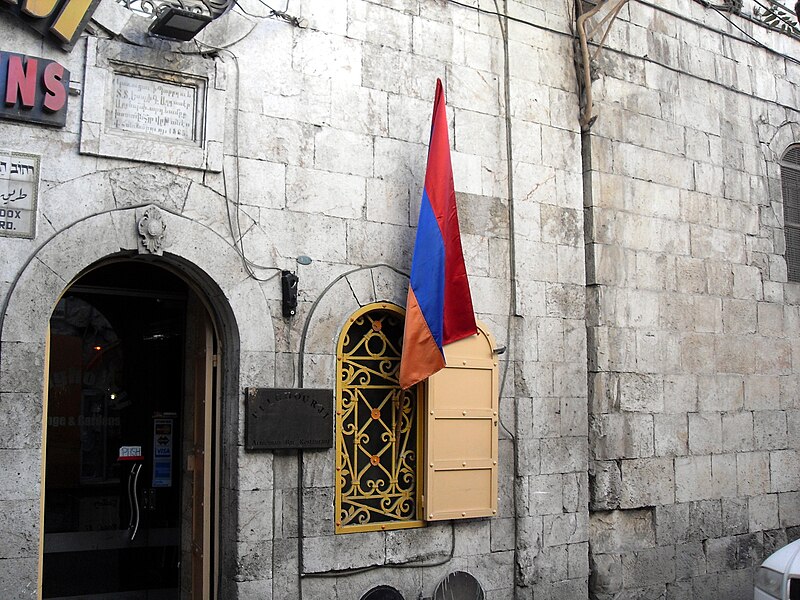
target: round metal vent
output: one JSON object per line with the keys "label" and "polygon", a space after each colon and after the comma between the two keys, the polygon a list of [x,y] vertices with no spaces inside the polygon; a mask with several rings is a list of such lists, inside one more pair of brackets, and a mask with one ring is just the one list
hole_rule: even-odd
{"label": "round metal vent", "polygon": [[404,600],[403,596],[395,589],[386,585],[382,585],[372,589],[362,596],[361,600]]}
{"label": "round metal vent", "polygon": [[436,588],[433,595],[433,600],[485,600],[485,596],[484,592],[476,578],[468,573],[461,571],[455,571],[446,576],[439,584]]}

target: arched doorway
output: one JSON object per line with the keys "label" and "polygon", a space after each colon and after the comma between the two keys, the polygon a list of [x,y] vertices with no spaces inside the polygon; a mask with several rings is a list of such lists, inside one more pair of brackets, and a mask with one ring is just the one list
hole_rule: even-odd
{"label": "arched doorway", "polygon": [[50,319],[44,460],[44,537],[41,584],[43,598],[157,600],[213,597],[212,581],[216,554],[220,420],[217,408],[220,379],[216,369],[221,348],[206,301],[188,282],[171,270],[145,260],[119,260],[93,268],[77,279],[63,294]]}

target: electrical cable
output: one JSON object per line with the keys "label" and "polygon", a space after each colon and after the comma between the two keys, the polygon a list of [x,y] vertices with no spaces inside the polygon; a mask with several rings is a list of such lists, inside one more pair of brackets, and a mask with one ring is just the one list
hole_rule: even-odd
{"label": "electrical cable", "polygon": [[523,19],[500,13],[499,10],[493,11],[476,6],[460,2],[457,0],[445,0],[450,3],[465,8],[474,10],[477,12],[504,18],[517,23],[528,25],[537,29],[566,37],[572,38],[573,36],[569,33],[561,31]]}
{"label": "electrical cable", "polygon": [[[241,207],[240,194],[241,182],[239,162],[240,158],[239,137],[239,114],[241,82],[240,83],[241,73],[237,56],[227,48],[219,48],[197,41],[198,47],[202,45],[212,50],[227,53],[233,60],[236,73],[236,81],[234,115],[233,132],[234,160],[236,175],[235,199],[229,199],[227,170],[223,162],[222,170],[223,188],[223,193],[225,197],[227,221],[234,247],[242,260],[243,267],[250,277],[257,281],[262,282],[270,281],[279,275],[282,270],[280,267],[259,264],[247,257],[244,241],[244,236],[255,227],[264,231],[256,219],[253,219],[253,224],[243,234],[241,224]],[[272,275],[265,277],[260,277],[255,270],[268,270],[275,271]],[[231,216],[231,203],[234,208],[234,217]]]}

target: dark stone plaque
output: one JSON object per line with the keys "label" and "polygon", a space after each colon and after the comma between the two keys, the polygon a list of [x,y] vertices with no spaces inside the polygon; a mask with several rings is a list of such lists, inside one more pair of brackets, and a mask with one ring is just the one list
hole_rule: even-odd
{"label": "dark stone plaque", "polygon": [[246,388],[246,419],[245,446],[247,450],[300,449],[326,449],[333,447],[333,390],[302,388],[293,389],[277,388]]}

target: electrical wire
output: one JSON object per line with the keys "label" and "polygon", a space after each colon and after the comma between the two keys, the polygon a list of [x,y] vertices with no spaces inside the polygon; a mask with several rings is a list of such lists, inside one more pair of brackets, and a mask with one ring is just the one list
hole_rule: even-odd
{"label": "electrical wire", "polygon": [[537,29],[566,37],[572,38],[573,36],[569,33],[555,29],[523,19],[502,13],[498,10],[494,11],[489,10],[473,5],[464,3],[457,0],[445,0],[450,3],[465,8],[474,10],[477,12],[507,19],[514,22],[527,25]]}
{"label": "electrical wire", "polygon": [[[233,52],[226,48],[215,47],[196,40],[198,47],[202,45],[214,51],[223,52],[231,57],[235,66],[236,76],[235,101],[233,131],[234,161],[236,182],[233,200],[229,196],[227,170],[223,161],[222,169],[223,191],[225,198],[227,220],[234,247],[242,260],[243,267],[250,277],[257,281],[262,282],[270,281],[279,275],[282,269],[276,266],[260,264],[248,258],[244,242],[245,235],[254,227],[258,227],[262,232],[264,231],[257,219],[253,219],[253,223],[246,231],[242,233],[241,218],[242,211],[240,197],[241,180],[239,137],[239,128],[240,86],[241,73],[238,58]],[[274,273],[266,277],[262,277],[257,274],[256,271],[274,271]],[[234,216],[231,215],[231,204],[234,209]]]}

